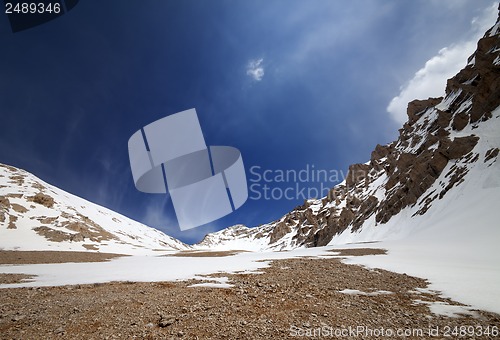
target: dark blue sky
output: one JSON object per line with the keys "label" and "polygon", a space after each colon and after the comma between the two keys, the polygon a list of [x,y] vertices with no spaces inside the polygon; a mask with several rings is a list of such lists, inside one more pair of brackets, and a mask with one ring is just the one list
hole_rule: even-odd
{"label": "dark blue sky", "polygon": [[[253,178],[249,169],[299,171],[307,168],[346,171],[348,164],[367,161],[374,146],[395,140],[400,123],[387,112],[388,104],[443,47],[452,48],[476,38],[478,25],[494,2],[485,0],[413,1],[386,0],[344,1],[327,0],[323,1],[269,0],[262,1],[184,0],[102,1],[82,0],[72,11],[46,24],[14,34],[10,32],[4,14],[0,18],[0,162],[26,169],[51,184],[161,230],[186,242],[197,242],[208,232],[239,223],[253,226],[272,221],[303,202],[302,198],[274,200],[251,199],[239,210],[211,224],[184,232],[179,232],[171,201],[165,196],[139,193],[134,187],[128,160],[127,140],[141,127],[167,115],[196,107],[207,145],[232,145],[241,151],[248,178]],[[296,183],[268,183],[272,187],[284,189]],[[300,183],[305,188],[320,187],[320,182]]]}

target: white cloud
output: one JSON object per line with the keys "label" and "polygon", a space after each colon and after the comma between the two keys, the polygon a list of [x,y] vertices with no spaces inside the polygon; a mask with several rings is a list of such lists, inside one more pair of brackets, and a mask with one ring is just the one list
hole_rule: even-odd
{"label": "white cloud", "polygon": [[438,54],[426,62],[424,67],[417,71],[412,79],[401,90],[398,96],[394,97],[388,105],[387,110],[396,121],[401,124],[407,121],[406,109],[409,102],[415,99],[426,99],[430,97],[436,97],[443,96],[445,91],[446,80],[452,77],[464,66],[468,56],[473,53],[475,45],[472,41],[441,49]]}
{"label": "white cloud", "polygon": [[465,41],[460,42],[441,49],[436,56],[433,57],[425,63],[424,67],[417,71],[414,76],[406,85],[402,87],[398,96],[394,97],[388,105],[387,110],[393,119],[402,124],[407,120],[406,110],[408,102],[417,99],[426,99],[430,97],[439,97],[444,95],[447,79],[451,78],[461,69],[466,65],[467,58],[473,53],[477,45],[477,41],[495,22],[497,13],[496,4],[483,11],[481,16],[473,19],[471,23],[471,31],[470,38]]}
{"label": "white cloud", "polygon": [[261,81],[264,76],[265,72],[264,71],[263,60],[261,57],[260,59],[250,60],[247,65],[247,67],[246,74],[253,78],[253,79],[257,81]]}

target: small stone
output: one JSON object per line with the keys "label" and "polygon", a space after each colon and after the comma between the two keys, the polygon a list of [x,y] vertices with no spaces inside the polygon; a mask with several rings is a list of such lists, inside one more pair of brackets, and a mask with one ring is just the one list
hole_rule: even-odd
{"label": "small stone", "polygon": [[63,327],[62,326],[58,328],[54,331],[55,333],[56,334],[63,334],[65,331]]}
{"label": "small stone", "polygon": [[17,322],[22,320],[26,317],[23,315],[14,315],[11,319],[12,321]]}
{"label": "small stone", "polygon": [[175,316],[171,315],[164,315],[166,316],[161,316],[159,323],[159,326],[163,328],[171,325],[176,321]]}

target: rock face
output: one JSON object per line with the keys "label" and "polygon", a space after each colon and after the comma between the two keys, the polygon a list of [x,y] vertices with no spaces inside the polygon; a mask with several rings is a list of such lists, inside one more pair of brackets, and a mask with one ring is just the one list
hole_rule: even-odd
{"label": "rock face", "polygon": [[[467,66],[446,83],[446,97],[412,101],[407,105],[408,120],[399,131],[399,138],[386,146],[377,145],[367,163],[350,165],[346,180],[332,189],[327,197],[319,200],[309,200],[278,220],[257,228],[248,228],[243,235],[222,239],[218,235],[224,231],[207,236],[213,247],[217,239],[221,248],[233,247],[236,243],[242,246],[245,237],[249,245],[254,235],[261,235],[259,242],[266,249],[287,249],[303,246],[311,247],[327,245],[335,236],[347,231],[356,232],[364,228],[385,224],[404,210],[413,209],[410,218],[425,214],[436,200],[445,200],[451,190],[466,181],[469,170],[478,162],[488,162],[489,166],[496,162],[500,144],[491,146],[485,151],[479,145],[482,140],[491,143],[497,139],[483,132],[484,127],[495,125],[500,116],[492,114],[500,106],[500,25],[498,19],[496,24],[478,43],[476,52],[469,58]],[[199,247],[209,246],[203,240]]]}

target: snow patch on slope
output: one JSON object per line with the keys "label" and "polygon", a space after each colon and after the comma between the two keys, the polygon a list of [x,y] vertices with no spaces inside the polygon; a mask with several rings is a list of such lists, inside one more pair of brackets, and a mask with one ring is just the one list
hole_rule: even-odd
{"label": "snow patch on slope", "polygon": [[[108,209],[66,192],[43,181],[23,170],[0,164],[0,196],[3,200],[0,206],[0,213],[5,221],[0,222],[0,249],[9,250],[47,250],[70,251],[84,251],[88,250],[126,254],[138,254],[153,253],[157,250],[173,250],[190,248],[181,242],[155,229],[151,228]],[[38,194],[43,194],[49,200],[44,204],[35,202],[33,198]],[[49,199],[53,199],[52,205]]]}
{"label": "snow patch on slope", "polygon": [[[500,280],[500,252],[498,247],[500,240],[500,209],[498,209],[498,199],[500,195],[500,162],[483,162],[487,150],[500,146],[500,107],[494,111],[488,124],[482,124],[473,131],[482,137],[472,152],[480,154],[479,160],[466,165],[468,169],[467,179],[463,183],[449,191],[445,200],[436,200],[426,213],[409,218],[419,207],[408,207],[385,224],[375,225],[372,220],[358,232],[352,233],[348,229],[333,238],[329,245],[340,247],[353,247],[350,243],[383,240],[375,245],[389,250],[388,256],[351,258],[345,261],[408,274],[428,279],[432,289],[442,291],[448,297],[479,308],[499,313],[500,289],[498,284]],[[439,188],[449,170],[455,164],[449,163],[429,192]],[[472,131],[453,132],[453,137],[465,136]]]}

